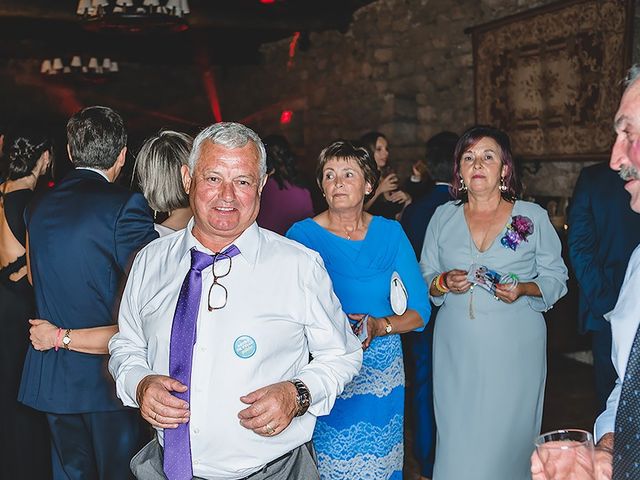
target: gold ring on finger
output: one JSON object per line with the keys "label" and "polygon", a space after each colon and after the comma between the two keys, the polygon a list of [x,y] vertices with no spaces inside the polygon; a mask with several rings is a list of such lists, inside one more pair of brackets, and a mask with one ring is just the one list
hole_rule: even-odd
{"label": "gold ring on finger", "polygon": [[275,429],[272,427],[271,427],[270,423],[267,423],[265,426],[266,433],[269,435],[271,435],[275,433]]}

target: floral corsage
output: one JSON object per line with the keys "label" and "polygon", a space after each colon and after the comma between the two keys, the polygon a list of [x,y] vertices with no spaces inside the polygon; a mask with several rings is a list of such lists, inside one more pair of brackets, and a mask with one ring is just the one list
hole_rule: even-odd
{"label": "floral corsage", "polygon": [[534,225],[529,217],[518,215],[512,216],[512,222],[507,226],[507,230],[505,234],[501,239],[501,244],[505,247],[509,248],[515,251],[518,245],[523,241],[528,241],[527,239],[534,231]]}

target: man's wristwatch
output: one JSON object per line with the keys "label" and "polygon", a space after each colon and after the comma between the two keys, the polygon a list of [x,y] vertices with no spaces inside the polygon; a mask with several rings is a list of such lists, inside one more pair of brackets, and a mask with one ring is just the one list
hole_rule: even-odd
{"label": "man's wristwatch", "polygon": [[304,415],[308,409],[311,403],[311,395],[307,387],[301,380],[297,379],[289,380],[295,387],[297,391],[297,395],[296,399],[297,405],[297,411],[295,415],[297,417]]}
{"label": "man's wristwatch", "polygon": [[62,345],[64,349],[69,350],[69,346],[71,342],[71,339],[70,334],[72,330],[71,329],[67,329],[62,339]]}

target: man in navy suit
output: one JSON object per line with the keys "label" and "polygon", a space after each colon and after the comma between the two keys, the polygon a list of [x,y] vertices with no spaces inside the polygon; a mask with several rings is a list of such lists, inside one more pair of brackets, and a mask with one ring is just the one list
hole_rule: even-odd
{"label": "man in navy suit", "polygon": [[[432,305],[431,319],[422,332],[411,332],[403,335],[404,356],[408,380],[408,393],[414,418],[413,429],[413,450],[420,467],[421,479],[428,479],[432,477],[435,452],[435,422],[433,408],[432,357],[433,328],[438,309]],[[449,193],[450,181],[453,168],[453,154],[459,135],[448,131],[443,131],[430,138],[426,144],[426,163],[433,185],[430,191],[407,207],[402,215],[401,224],[414,249],[417,259],[420,259],[427,227],[429,222],[437,207],[452,199]]]}
{"label": "man in navy suit", "polygon": [[75,168],[55,187],[33,203],[25,215],[28,232],[28,260],[35,293],[38,316],[44,320],[30,320],[32,346],[27,353],[18,400],[29,406],[46,413],[51,432],[53,480],[120,479],[130,478],[129,460],[145,441],[137,410],[124,408],[115,395],[115,385],[107,369],[109,339],[117,330],[115,315],[121,282],[136,251],[157,236],[146,200],[142,196],[113,184],[125,162],[127,136],[122,118],[107,107],[88,107],[75,114],[67,124],[68,153]]}
{"label": "man in navy suit", "polygon": [[607,399],[614,386],[617,376],[611,360],[611,326],[602,316],[614,308],[621,288],[629,259],[634,249],[640,242],[640,217],[630,209],[628,193],[623,189],[625,182],[605,162],[583,168],[576,184],[568,216],[568,243],[570,260],[580,288],[579,307],[579,328],[581,333],[591,332],[598,414],[604,411]]}

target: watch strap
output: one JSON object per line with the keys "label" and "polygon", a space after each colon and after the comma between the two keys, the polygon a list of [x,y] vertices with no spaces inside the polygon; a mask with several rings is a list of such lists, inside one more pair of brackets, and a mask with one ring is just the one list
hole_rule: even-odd
{"label": "watch strap", "polygon": [[67,329],[62,339],[62,345],[64,349],[69,350],[69,346],[71,342],[71,339],[70,334],[72,330],[73,329]]}
{"label": "watch strap", "polygon": [[304,415],[307,411],[312,401],[310,392],[307,386],[299,379],[294,379],[289,381],[292,383],[296,389],[297,393],[296,401],[298,406],[295,416],[298,417]]}
{"label": "watch strap", "polygon": [[392,333],[393,329],[393,327],[389,318],[385,316],[386,317],[383,317],[386,323],[385,330],[385,331],[387,335]]}

